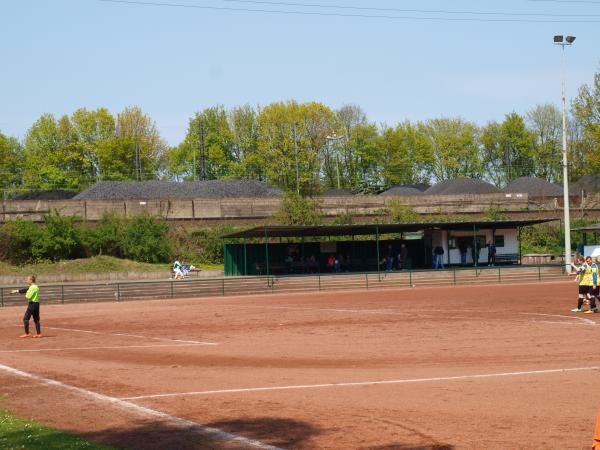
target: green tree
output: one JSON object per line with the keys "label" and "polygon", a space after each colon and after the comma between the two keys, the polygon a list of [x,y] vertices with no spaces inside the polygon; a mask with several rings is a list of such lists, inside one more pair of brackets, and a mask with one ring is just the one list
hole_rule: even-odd
{"label": "green tree", "polygon": [[401,184],[413,184],[429,180],[429,172],[433,159],[430,142],[424,134],[415,126],[406,121],[395,128],[385,128],[377,141],[378,147],[378,154],[383,162],[383,182],[385,186]]}
{"label": "green tree", "polygon": [[0,176],[2,180],[0,183],[0,187],[4,189],[18,187],[22,182],[22,174],[24,162],[23,151],[22,147],[17,139],[6,136],[0,132]]}
{"label": "green tree", "polygon": [[583,85],[579,90],[577,97],[573,100],[572,111],[579,128],[577,148],[581,155],[582,174],[600,173],[600,72],[595,74],[593,83],[590,85]]}
{"label": "green tree", "polygon": [[89,163],[86,159],[84,148],[80,145],[75,131],[68,116],[64,116],[57,120],[50,114],[45,114],[37,120],[27,132],[24,145],[24,183],[29,188],[46,190],[59,188],[76,190],[88,186],[92,180]]}
{"label": "green tree", "polygon": [[337,176],[334,156],[327,145],[327,137],[333,134],[335,127],[335,116],[332,110],[320,103],[309,103],[301,104],[291,101],[286,103],[280,102],[271,104],[261,110],[258,116],[259,134],[258,149],[267,180],[271,183],[288,191],[296,191],[296,162],[298,169],[298,181],[300,193],[304,195],[312,195],[318,193],[321,187],[321,175],[333,185]]}
{"label": "green tree", "polygon": [[[136,171],[136,152],[138,156],[138,170],[140,179],[155,179],[163,175],[166,169],[167,157],[167,145],[160,135],[155,122],[138,107],[134,106],[125,108],[122,112],[117,115],[115,134],[116,141],[106,146],[103,150],[117,146],[121,146],[120,150],[113,158],[113,162],[106,172],[116,174],[122,179],[138,179]],[[127,167],[125,172],[117,172],[114,168]],[[110,156],[105,154],[102,159],[107,163]],[[104,171],[101,165],[101,173]]]}
{"label": "green tree", "polygon": [[382,146],[379,141],[379,134],[375,125],[371,124],[360,124],[351,129],[347,143],[348,151],[351,155],[351,162],[349,166],[349,177],[351,189],[356,192],[367,193],[372,193],[377,192],[384,183],[383,174],[383,162],[380,153]]}
{"label": "green tree", "polygon": [[234,108],[228,114],[232,138],[230,175],[236,178],[265,180],[265,171],[260,159],[258,152],[259,131],[257,118],[258,112],[248,104],[243,106]]}
{"label": "green tree", "polygon": [[527,124],[534,137],[534,148],[532,154],[533,164],[535,176],[545,179],[553,183],[562,179],[561,166],[561,160],[562,148],[561,144],[562,128],[562,120],[561,113],[555,105],[551,104],[541,104],[528,111],[526,115]]}
{"label": "green tree", "polygon": [[482,151],[482,160],[487,169],[488,176],[496,185],[501,186],[508,184],[513,179],[524,176],[533,176],[536,172],[534,154],[535,138],[533,134],[526,126],[523,117],[515,113],[506,114],[504,121],[500,124],[492,122],[483,129],[481,137]]}
{"label": "green tree", "polygon": [[190,119],[186,136],[181,144],[169,151],[169,171],[182,177],[188,181],[201,176],[201,135],[203,129],[204,141],[204,155],[206,163],[206,173],[207,179],[216,179],[228,177],[231,173],[230,169],[233,162],[233,136],[229,125],[228,114],[222,105],[203,110]]}
{"label": "green tree", "polygon": [[479,130],[477,126],[460,118],[440,118],[428,120],[424,123],[419,124],[419,130],[428,141],[429,152],[431,156],[431,173],[437,181],[441,181],[458,177],[481,178],[484,172],[484,168],[480,158],[479,149]]}

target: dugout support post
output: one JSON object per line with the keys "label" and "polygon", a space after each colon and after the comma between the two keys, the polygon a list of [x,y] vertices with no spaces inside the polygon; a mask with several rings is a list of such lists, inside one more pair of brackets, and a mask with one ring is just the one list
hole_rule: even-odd
{"label": "dugout support post", "polygon": [[268,278],[270,274],[269,261],[269,254],[268,237],[268,233],[266,227],[265,228],[264,232],[265,238],[265,256],[266,268],[266,272],[267,278]]}
{"label": "dugout support post", "polygon": [[479,253],[477,247],[476,225],[474,223],[473,226],[473,244],[472,251],[474,263],[475,268],[479,267],[478,266]]}
{"label": "dugout support post", "polygon": [[380,270],[381,265],[380,254],[379,233],[379,228],[380,227],[376,226],[376,255],[377,259],[376,263],[377,265],[378,281],[381,281]]}
{"label": "dugout support post", "polygon": [[246,276],[248,275],[247,268],[247,245],[246,240],[244,240],[243,245],[244,264],[244,276]]}

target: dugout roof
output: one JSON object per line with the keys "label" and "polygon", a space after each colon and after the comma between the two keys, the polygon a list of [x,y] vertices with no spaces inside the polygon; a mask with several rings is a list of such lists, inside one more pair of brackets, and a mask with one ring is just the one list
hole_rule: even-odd
{"label": "dugout roof", "polygon": [[596,224],[588,226],[582,227],[572,228],[571,231],[582,231],[587,232],[585,231],[594,232],[600,232],[600,223],[596,223]]}
{"label": "dugout roof", "polygon": [[440,230],[465,231],[487,229],[508,229],[550,222],[557,219],[545,219],[518,220],[484,221],[443,222],[431,223],[376,224],[338,225],[298,226],[282,226],[274,225],[260,226],[247,230],[224,235],[223,238],[248,238],[271,237],[305,237],[328,236],[343,236],[376,235],[394,233],[416,232],[433,229]]}

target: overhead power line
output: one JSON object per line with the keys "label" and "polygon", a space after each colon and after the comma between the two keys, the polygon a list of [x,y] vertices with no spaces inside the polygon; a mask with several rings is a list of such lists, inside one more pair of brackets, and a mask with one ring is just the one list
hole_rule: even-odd
{"label": "overhead power line", "polygon": [[174,3],[156,2],[137,0],[97,0],[102,2],[109,3],[144,6],[161,7],[184,8],[207,10],[238,12],[260,13],[282,15],[292,15],[333,17],[379,19],[412,21],[466,22],[529,23],[600,23],[600,19],[576,19],[565,17],[565,19],[545,19],[497,17],[493,18],[485,17],[464,17],[420,16],[377,14],[347,13],[337,12],[307,11],[300,10],[251,8],[215,6]]}
{"label": "overhead power line", "polygon": [[594,0],[529,0],[530,2],[534,2],[543,3],[541,2],[550,3],[557,3],[576,4],[591,4],[600,5],[600,1]]}
{"label": "overhead power line", "polygon": [[[330,9],[353,10],[364,11],[387,12],[417,13],[434,14],[465,15],[500,16],[527,17],[556,17],[560,18],[565,17],[596,17],[600,16],[599,14],[562,14],[540,13],[524,13],[491,11],[478,11],[444,10],[408,9],[391,8],[369,7],[365,7],[346,5],[329,5],[309,3],[286,2],[278,1],[256,0],[221,0],[230,3],[253,4],[298,7],[309,8]],[[551,1],[549,0],[531,0],[534,1]]]}

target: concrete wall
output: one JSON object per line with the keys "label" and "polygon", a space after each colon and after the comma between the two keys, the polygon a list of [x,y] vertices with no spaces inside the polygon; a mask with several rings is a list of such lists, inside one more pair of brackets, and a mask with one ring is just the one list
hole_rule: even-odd
{"label": "concrete wall", "polygon": [[[44,214],[57,210],[63,215],[77,217],[84,221],[97,221],[106,213],[112,213],[125,217],[130,217],[144,212],[170,220],[189,220],[220,221],[270,218],[281,206],[281,198],[241,198],[235,199],[146,200],[89,200],[37,201],[5,201],[0,203],[0,222],[10,221],[20,217],[40,222]],[[325,217],[334,217],[347,212],[360,216],[377,216],[393,202],[410,206],[419,214],[481,214],[490,208],[498,208],[508,211],[520,212],[527,211],[554,210],[555,206],[553,200],[546,204],[529,202],[526,194],[492,194],[470,195],[431,196],[372,196],[328,197],[320,199],[320,209]]]}

